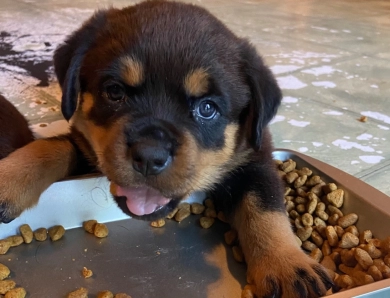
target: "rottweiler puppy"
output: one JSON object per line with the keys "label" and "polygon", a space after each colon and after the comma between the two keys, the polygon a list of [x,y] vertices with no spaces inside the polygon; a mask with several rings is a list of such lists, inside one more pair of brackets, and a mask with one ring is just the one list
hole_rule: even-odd
{"label": "rottweiler puppy", "polygon": [[27,121],[24,117],[5,97],[0,94],[0,159],[1,159],[9,155],[10,153],[34,140],[34,138]]}
{"label": "rottweiler puppy", "polygon": [[267,126],[277,111],[282,95],[274,77],[249,41],[237,37],[205,9],[193,5],[161,1],[148,1],[122,9],[112,9],[98,11],[67,39],[56,51],[54,57],[55,71],[62,89],[62,113],[71,124],[71,134],[34,141],[0,162],[0,182],[1,220],[6,223],[37,203],[40,195],[50,184],[71,174],[85,161],[106,175],[112,183],[116,200],[123,212],[139,219],[154,220],[165,216],[194,191],[205,191],[227,215],[232,226],[237,230],[248,267],[247,280],[255,285],[257,297],[316,297],[324,295],[331,282],[324,268],[307,256],[296,243],[283,203],[283,186],[273,162],[271,136]]}

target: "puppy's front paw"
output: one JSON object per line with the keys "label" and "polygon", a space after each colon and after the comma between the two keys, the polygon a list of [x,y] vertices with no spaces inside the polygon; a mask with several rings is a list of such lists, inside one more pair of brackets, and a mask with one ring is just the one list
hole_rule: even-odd
{"label": "puppy's front paw", "polygon": [[331,280],[323,267],[300,250],[293,246],[291,250],[284,248],[283,252],[289,252],[288,254],[275,251],[271,251],[265,254],[252,264],[248,261],[248,282],[255,285],[256,293],[256,297],[261,298],[265,297],[284,298],[312,298],[324,296],[326,292],[333,284]]}

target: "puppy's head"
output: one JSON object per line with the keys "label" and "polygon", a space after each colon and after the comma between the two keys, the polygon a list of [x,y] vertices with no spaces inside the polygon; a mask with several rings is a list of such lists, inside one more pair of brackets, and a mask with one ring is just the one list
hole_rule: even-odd
{"label": "puppy's head", "polygon": [[62,111],[65,118],[70,121],[73,128],[82,134],[89,144],[101,170],[112,182],[115,198],[125,213],[141,218],[154,219],[165,215],[177,206],[178,202],[194,191],[211,189],[224,175],[246,162],[250,153],[260,149],[263,130],[275,114],[281,99],[281,93],[271,73],[248,42],[236,37],[224,25],[202,8],[191,5],[170,2],[148,1],[122,10],[112,9],[98,12],[58,48],[54,58],[56,74],[63,90]]}

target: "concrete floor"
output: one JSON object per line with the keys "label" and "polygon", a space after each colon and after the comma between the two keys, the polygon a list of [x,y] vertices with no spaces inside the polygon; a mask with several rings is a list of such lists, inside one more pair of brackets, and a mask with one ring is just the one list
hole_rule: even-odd
{"label": "concrete floor", "polygon": [[[200,0],[194,2],[209,9],[221,19],[236,33],[251,40],[276,75],[284,94],[283,104],[271,127],[276,147],[294,149],[326,162],[360,178],[382,191],[390,195],[390,100],[390,2],[386,1],[282,1],[270,0],[266,1]],[[51,59],[52,51],[64,37],[74,29],[97,8],[105,7],[110,4],[117,6],[128,5],[136,1],[101,1],[85,0],[81,1],[41,0],[1,0],[0,5],[1,34],[0,39],[0,92],[9,97],[30,120],[39,135],[49,135],[65,130],[67,126],[59,111],[59,90],[52,74]],[[369,120],[364,123],[357,121],[364,114]]]}

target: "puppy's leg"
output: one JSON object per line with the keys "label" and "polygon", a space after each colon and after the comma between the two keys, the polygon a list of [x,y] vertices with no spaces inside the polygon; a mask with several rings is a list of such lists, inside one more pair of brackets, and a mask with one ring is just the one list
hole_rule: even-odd
{"label": "puppy's leg", "polygon": [[37,203],[42,192],[59,179],[66,177],[75,168],[77,161],[77,150],[70,140],[69,135],[37,140],[17,150],[4,159],[0,160],[0,222],[8,222],[21,214],[24,210],[33,206]]}
{"label": "puppy's leg", "polygon": [[304,253],[298,245],[295,239],[288,219],[284,211],[272,208],[268,208],[267,200],[279,200],[279,198],[271,197],[265,199],[260,197],[256,191],[251,191],[246,193],[233,214],[233,226],[237,229],[241,246],[248,266],[247,278],[248,282],[255,285],[257,298],[272,297],[295,298],[318,297],[325,295],[326,291],[332,284],[332,283],[322,266],[317,263]]}

